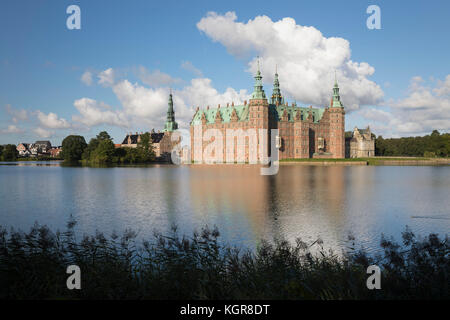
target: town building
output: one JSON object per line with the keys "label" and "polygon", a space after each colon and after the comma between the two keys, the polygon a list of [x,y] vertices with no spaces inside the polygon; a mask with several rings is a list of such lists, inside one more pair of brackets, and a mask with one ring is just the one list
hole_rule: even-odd
{"label": "town building", "polygon": [[359,129],[355,126],[353,133],[352,131],[352,136],[346,139],[346,150],[348,150],[348,157],[352,158],[371,157],[375,157],[375,137],[371,131],[369,126],[365,129]]}
{"label": "town building", "polygon": [[[175,114],[173,102],[173,97],[171,92],[169,96],[167,116],[164,128],[162,132],[155,132],[153,129],[150,133],[151,142],[157,159],[164,161],[170,161],[171,157],[171,153],[174,146],[179,143],[179,138],[174,135],[178,128],[178,124],[175,120]],[[120,147],[129,147],[136,148],[141,138],[142,133],[135,132],[137,133],[128,133],[124,139]]]}
{"label": "town building", "polygon": [[30,144],[28,143],[20,143],[16,148],[19,153],[19,156],[23,157],[27,157],[31,155],[31,152],[29,148],[30,148]]}
{"label": "town building", "polygon": [[62,148],[63,147],[59,146],[58,147],[52,146],[50,150],[48,150],[49,155],[54,158],[60,157],[59,156],[62,150]]}
{"label": "town building", "polygon": [[52,146],[50,141],[36,141],[31,147],[33,155],[34,154],[47,154],[52,147]]}
{"label": "town building", "polygon": [[[223,107],[211,108],[207,106],[205,111],[197,108],[190,125],[191,145],[191,159],[195,162],[205,162],[204,156],[205,150],[211,142],[203,134],[209,129],[216,129],[221,133],[223,150],[218,150],[218,162],[230,162],[229,159],[237,159],[239,153],[245,152],[244,161],[249,162],[250,151],[265,149],[265,141],[270,141],[271,129],[278,129],[278,135],[275,140],[280,159],[319,158],[345,158],[345,110],[340,98],[338,83],[335,81],[330,105],[324,108],[298,107],[296,103],[288,104],[281,93],[280,85],[277,71],[275,73],[272,96],[268,100],[263,88],[262,76],[258,65],[253,92],[248,104],[245,100],[243,105],[228,104]],[[247,132],[268,132],[256,137],[256,147],[249,148],[250,137],[243,139],[227,139],[227,133],[230,129],[235,130],[241,129]],[[264,162],[263,156],[258,152],[258,162]]]}

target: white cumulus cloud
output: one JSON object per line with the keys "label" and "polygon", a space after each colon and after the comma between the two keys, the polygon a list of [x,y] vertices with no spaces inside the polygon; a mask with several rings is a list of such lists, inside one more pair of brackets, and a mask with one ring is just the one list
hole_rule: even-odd
{"label": "white cumulus cloud", "polygon": [[[197,28],[213,40],[224,45],[231,54],[237,57],[244,57],[249,54],[260,55],[261,69],[266,82],[272,82],[275,69],[277,64],[282,90],[289,96],[304,103],[322,106],[329,104],[334,77],[336,71],[341,90],[342,99],[347,110],[356,110],[362,105],[375,105],[381,102],[384,94],[379,85],[368,79],[376,70],[366,62],[356,62],[351,59],[350,43],[346,39],[334,37],[325,37],[318,29],[297,24],[295,20],[287,17],[275,22],[266,16],[258,16],[247,22],[238,22],[236,14],[231,12],[221,15],[211,11],[197,23]],[[256,58],[249,62],[249,69],[253,74],[257,67]]]}
{"label": "white cumulus cloud", "polygon": [[33,130],[35,134],[39,136],[41,138],[50,138],[54,133],[53,131],[47,130],[43,128],[39,127]]}
{"label": "white cumulus cloud", "polygon": [[432,85],[427,85],[427,82],[418,76],[412,78],[406,97],[390,102],[390,112],[372,108],[360,111],[360,113],[365,119],[373,121],[373,127],[380,130],[377,134],[382,134],[390,136],[405,136],[429,134],[434,130],[438,130],[441,132],[450,132],[450,75],[447,75],[444,81],[440,80],[434,81]]}
{"label": "white cumulus cloud", "polygon": [[112,110],[110,106],[92,99],[86,98],[82,98],[75,101],[74,104],[75,108],[78,110],[79,114],[71,117],[74,122],[78,122],[86,126],[91,127],[105,124],[114,126],[123,127],[128,127],[128,119],[122,111]]}
{"label": "white cumulus cloud", "polygon": [[58,115],[52,112],[46,114],[38,110],[37,113],[37,117],[39,121],[41,126],[48,128],[55,129],[65,129],[71,127],[70,123],[66,120],[62,118],[59,118]]}
{"label": "white cumulus cloud", "polygon": [[21,133],[25,132],[24,130],[19,128],[15,125],[9,125],[6,129],[2,129],[1,132],[7,134]]}
{"label": "white cumulus cloud", "polygon": [[111,68],[109,68],[99,73],[97,76],[99,78],[98,83],[104,86],[105,87],[109,87],[113,85],[115,81],[115,71]]}

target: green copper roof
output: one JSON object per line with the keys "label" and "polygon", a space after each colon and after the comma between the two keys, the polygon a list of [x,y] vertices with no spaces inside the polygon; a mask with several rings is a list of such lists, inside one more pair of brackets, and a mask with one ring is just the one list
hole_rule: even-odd
{"label": "green copper roof", "polygon": [[178,129],[178,125],[176,121],[175,120],[175,113],[173,108],[173,104],[172,93],[170,93],[169,98],[168,106],[167,117],[165,124],[165,126],[163,130],[164,132],[173,131]]}
{"label": "green copper roof", "polygon": [[330,104],[330,107],[336,107],[345,108],[340,100],[339,88],[335,75],[335,83],[333,89],[333,95],[332,100]]}
{"label": "green copper roof", "polygon": [[277,119],[279,121],[281,120],[285,110],[287,111],[288,117],[288,121],[294,122],[297,115],[300,111],[300,120],[307,120],[310,110],[313,116],[313,122],[318,123],[322,118],[325,109],[323,108],[296,107],[296,105],[292,106],[280,105],[276,106],[272,105],[271,106],[276,113]]}
{"label": "green copper roof", "polygon": [[252,99],[266,99],[266,97],[265,93],[263,89],[262,76],[260,70],[259,63],[259,59],[258,61],[258,67],[257,72],[254,78],[255,78],[254,91],[252,94]]}
{"label": "green copper roof", "polygon": [[275,72],[275,74],[273,86],[273,90],[271,99],[271,103],[274,104],[284,104],[284,99],[281,94],[280,85],[278,77],[277,69]]}
{"label": "green copper roof", "polygon": [[205,110],[198,110],[194,116],[191,125],[201,124],[202,114],[205,114],[206,119],[206,123],[215,123],[216,116],[219,111],[222,118],[222,123],[227,123],[231,121],[231,117],[232,115],[233,109],[236,110],[236,114],[239,122],[248,121],[248,105],[239,105],[237,106],[232,106],[217,108],[212,108]]}

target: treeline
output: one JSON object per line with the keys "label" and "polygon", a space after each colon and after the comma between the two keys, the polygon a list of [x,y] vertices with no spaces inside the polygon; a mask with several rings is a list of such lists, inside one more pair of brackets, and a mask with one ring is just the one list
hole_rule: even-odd
{"label": "treeline", "polygon": [[126,147],[128,148],[116,148],[110,136],[106,131],[101,131],[96,137],[91,139],[88,145],[83,136],[72,135],[65,138],[62,143],[62,157],[67,162],[76,162],[80,161],[85,164],[127,164],[148,163],[155,160],[155,155],[152,144],[151,138],[149,133],[143,134],[136,148]]}
{"label": "treeline", "polygon": [[0,145],[0,161],[16,161],[19,155],[19,153],[17,150],[16,146],[12,144],[10,144],[3,146],[4,145]]}
{"label": "treeline", "polygon": [[[353,250],[341,256],[324,249],[320,241],[306,243],[298,239],[293,243],[281,240],[270,243],[262,240],[255,251],[240,249],[218,240],[219,230],[206,228],[190,237],[180,235],[175,228],[167,234],[155,234],[155,238],[136,241],[136,232],[126,231],[121,238],[116,233],[109,237],[98,232],[94,235],[77,238],[74,231],[75,221],[70,221],[66,232],[52,232],[48,227],[36,225],[27,233],[19,232],[0,227],[0,299],[174,299],[178,300],[207,299],[223,300],[274,299],[337,299],[448,299],[450,295],[450,245],[448,237],[442,237],[432,234],[424,238],[417,238],[408,228],[403,234],[403,243],[399,244],[387,239],[380,241],[382,252],[374,257],[362,250]],[[67,276],[66,269],[70,264],[80,267],[82,290],[68,290],[66,286]],[[381,290],[369,290],[366,285],[368,277],[367,267],[376,264],[381,270]]]}
{"label": "treeline", "polygon": [[441,134],[435,129],[431,134],[421,137],[413,137],[393,138],[385,139],[381,136],[378,136],[375,141],[375,152],[376,156],[410,156],[423,157],[450,157],[450,134],[448,133]]}

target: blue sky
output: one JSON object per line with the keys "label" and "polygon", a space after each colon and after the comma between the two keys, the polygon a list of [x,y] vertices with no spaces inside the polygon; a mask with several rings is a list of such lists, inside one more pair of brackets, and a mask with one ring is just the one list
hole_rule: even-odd
{"label": "blue sky", "polygon": [[[0,144],[26,142],[47,138],[58,145],[66,134],[81,133],[88,140],[101,130],[107,129],[118,144],[127,131],[143,131],[153,127],[160,129],[164,126],[154,112],[139,112],[141,98],[129,96],[144,91],[146,101],[151,104],[153,99],[160,117],[164,118],[166,102],[162,103],[158,93],[173,87],[175,97],[175,110],[185,108],[180,117],[181,122],[188,123],[188,108],[198,101],[188,96],[191,89],[204,87],[191,85],[194,78],[210,79],[208,90],[215,89],[222,98],[246,96],[240,90],[252,91],[253,80],[251,76],[256,55],[260,55],[263,65],[263,74],[268,81],[265,85],[266,93],[272,90],[269,64],[277,57],[277,51],[270,49],[270,43],[260,45],[257,39],[263,39],[268,34],[252,34],[250,49],[237,52],[235,47],[248,40],[249,35],[235,37],[231,29],[221,28],[219,18],[232,11],[237,17],[234,22],[245,24],[259,16],[267,16],[273,24],[287,17],[294,19],[297,26],[314,26],[325,38],[336,37],[346,39],[349,43],[350,60],[359,63],[365,62],[375,70],[371,75],[365,74],[367,94],[346,94],[352,103],[347,116],[347,129],[368,124],[375,128],[375,133],[390,136],[424,134],[432,128],[449,131],[449,101],[446,79],[450,72],[450,43],[448,33],[450,29],[450,1],[184,1],[120,1],[114,0],[76,1],[38,1],[5,0],[0,3]],[[128,125],[118,126],[116,120],[103,122],[81,117],[73,102],[87,97],[94,108],[112,110],[111,119],[129,119]],[[136,87],[133,92],[121,93],[119,87],[98,84],[98,74],[110,68],[114,71],[114,84],[125,80]],[[288,56],[289,46],[285,51],[281,51],[279,57],[281,89],[297,81],[294,75],[283,77],[289,59],[296,61],[296,54]],[[67,30],[66,25],[66,9],[71,3],[81,7],[81,30]],[[371,3],[381,7],[381,30],[369,30],[366,26],[366,9]],[[288,98],[302,104],[320,104],[322,100],[306,94],[297,93],[294,85],[285,91]],[[143,75],[156,75],[155,70],[169,77],[166,83],[144,83]],[[330,68],[329,75],[317,82],[331,95],[330,82],[335,71]],[[55,125],[47,127],[39,121],[38,111],[43,118],[51,113],[56,115]],[[206,22],[201,31],[198,23],[212,11],[218,14]],[[355,83],[344,77],[344,66],[341,90],[345,98],[346,83]],[[88,71],[92,78],[90,86],[79,79]],[[299,71],[298,86],[306,86],[307,78]],[[420,114],[430,114],[427,124],[421,123]],[[304,44],[301,39],[291,48],[300,47]],[[305,40],[305,48],[316,45]],[[227,88],[232,88],[236,92],[227,93]],[[248,24],[248,30],[258,31]]]}

